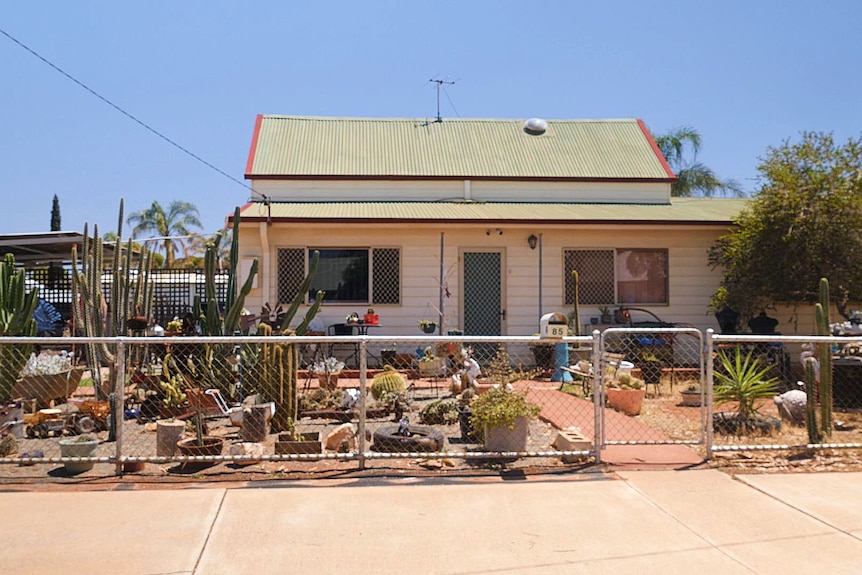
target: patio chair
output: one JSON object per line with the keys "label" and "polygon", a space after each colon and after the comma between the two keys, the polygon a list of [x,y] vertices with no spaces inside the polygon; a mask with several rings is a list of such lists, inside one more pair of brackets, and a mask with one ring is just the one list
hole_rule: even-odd
{"label": "patio chair", "polygon": [[[349,352],[343,360],[346,366],[352,358],[353,366],[358,369],[359,353],[360,351],[358,342],[333,342],[329,344],[328,356],[336,357],[336,352],[340,350]],[[327,331],[327,336],[353,336],[355,325],[343,323],[339,323],[328,326]]]}

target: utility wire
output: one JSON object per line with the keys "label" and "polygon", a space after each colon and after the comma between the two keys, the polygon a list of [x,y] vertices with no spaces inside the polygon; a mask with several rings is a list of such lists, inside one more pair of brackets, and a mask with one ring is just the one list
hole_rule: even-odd
{"label": "utility wire", "polygon": [[239,180],[172,140],[97,92],[62,69],[20,41],[1,28],[0,33],[41,61],[114,109],[163,140],[199,162],[235,183],[267,200],[267,196],[255,190],[247,184]]}

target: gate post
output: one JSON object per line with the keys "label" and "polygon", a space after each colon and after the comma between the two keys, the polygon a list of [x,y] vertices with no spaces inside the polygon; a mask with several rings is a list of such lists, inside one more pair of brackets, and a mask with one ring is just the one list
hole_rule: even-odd
{"label": "gate post", "polygon": [[365,469],[365,463],[366,441],[365,437],[366,421],[367,355],[367,342],[364,337],[359,343],[359,378],[360,388],[359,411],[358,436],[357,448],[359,452],[359,470]]}
{"label": "gate post", "polygon": [[705,379],[704,383],[706,390],[706,415],[707,419],[706,426],[706,460],[712,460],[713,454],[714,431],[713,426],[713,388],[714,384],[713,377],[714,360],[713,357],[714,353],[713,344],[714,330],[710,327],[706,332],[706,339],[704,347]]}
{"label": "gate post", "polygon": [[594,440],[595,460],[596,464],[601,463],[601,448],[604,443],[603,411],[602,407],[604,390],[603,385],[604,380],[600,368],[601,349],[600,348],[603,344],[603,339],[599,330],[594,330],[591,335],[593,339],[592,346],[591,363],[593,367],[593,375],[592,388],[594,408]]}

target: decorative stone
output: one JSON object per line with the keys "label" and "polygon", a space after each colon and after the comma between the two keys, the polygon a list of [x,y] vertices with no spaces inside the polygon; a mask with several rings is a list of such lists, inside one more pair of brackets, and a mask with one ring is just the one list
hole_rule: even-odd
{"label": "decorative stone", "polygon": [[345,441],[350,449],[356,448],[356,436],[357,428],[351,423],[343,423],[337,427],[327,435],[324,445],[326,449],[334,451],[338,450]]}
{"label": "decorative stone", "polygon": [[[255,458],[261,458],[267,453],[264,445],[260,443],[250,442],[242,442],[240,443],[235,443],[230,445],[229,452],[231,456],[247,456]],[[248,465],[256,463],[258,461],[248,460],[238,460],[234,462],[240,465]]]}
{"label": "decorative stone", "polygon": [[806,415],[807,393],[801,390],[790,390],[779,395],[773,398],[782,419],[789,421],[797,425],[805,425]]}

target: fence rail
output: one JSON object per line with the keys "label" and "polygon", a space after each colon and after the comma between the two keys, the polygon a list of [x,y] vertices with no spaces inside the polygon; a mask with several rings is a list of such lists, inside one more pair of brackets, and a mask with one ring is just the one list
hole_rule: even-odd
{"label": "fence rail", "polygon": [[[616,445],[642,446],[675,445],[708,458],[719,451],[862,448],[862,363],[855,340],[813,336],[726,336],[685,328],[612,328],[593,335],[550,341],[534,337],[400,336],[56,338],[0,338],[0,396],[10,398],[0,410],[0,479],[26,464],[51,472],[58,463],[79,471],[100,463],[94,472],[121,474],[144,462],[187,469],[245,470],[251,463],[267,471],[337,465],[372,467],[381,462],[432,462],[453,467],[505,460],[557,466],[601,462],[604,450]],[[795,424],[772,397],[799,390],[800,352],[827,344],[835,355],[835,431],[830,439],[813,445],[807,439],[805,426]],[[773,392],[752,402],[753,411],[774,427],[727,430],[726,425],[739,406],[718,393],[728,374],[722,359],[738,353],[757,362],[774,384]],[[519,421],[498,438],[493,430],[476,429],[483,404],[495,396],[494,386],[514,391],[534,407],[538,417]],[[626,387],[640,387],[640,404],[636,408],[620,403]]]}

